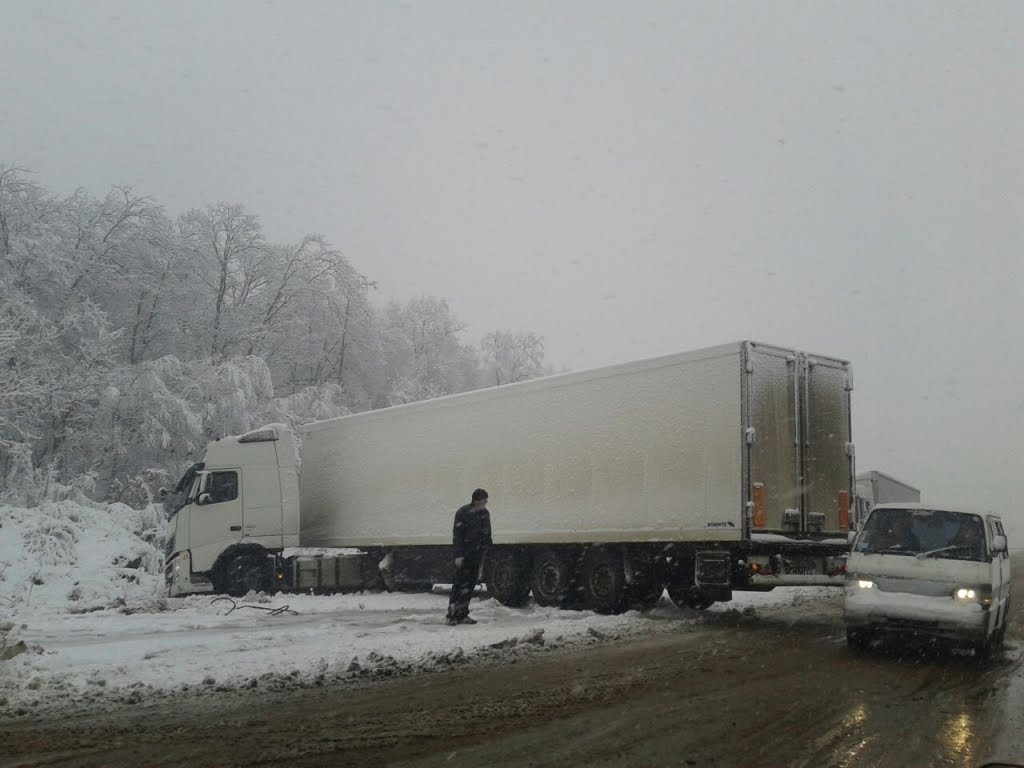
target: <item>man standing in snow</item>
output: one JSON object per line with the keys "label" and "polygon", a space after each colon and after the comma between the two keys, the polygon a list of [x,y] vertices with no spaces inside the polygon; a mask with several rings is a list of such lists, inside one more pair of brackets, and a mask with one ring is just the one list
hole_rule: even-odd
{"label": "man standing in snow", "polygon": [[455,514],[453,533],[453,541],[455,572],[446,623],[450,625],[477,623],[468,616],[471,597],[476,586],[482,560],[486,551],[492,544],[490,517],[487,507],[488,495],[485,490],[479,488],[473,491],[471,503],[459,508]]}

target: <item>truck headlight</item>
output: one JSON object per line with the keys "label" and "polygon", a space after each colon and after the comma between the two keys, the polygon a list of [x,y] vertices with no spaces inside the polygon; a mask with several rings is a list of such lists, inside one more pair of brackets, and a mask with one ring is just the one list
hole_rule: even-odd
{"label": "truck headlight", "polygon": [[956,598],[962,600],[976,600],[977,594],[975,590],[971,588],[958,588],[955,592]]}

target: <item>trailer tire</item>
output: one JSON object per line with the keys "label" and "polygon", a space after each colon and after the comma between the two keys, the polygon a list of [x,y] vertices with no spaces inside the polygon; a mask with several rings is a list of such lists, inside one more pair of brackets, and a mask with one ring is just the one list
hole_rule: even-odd
{"label": "trailer tire", "polygon": [[509,607],[522,607],[527,602],[530,592],[529,571],[518,552],[508,548],[491,549],[487,556],[485,570],[485,583],[489,592],[502,604]]}
{"label": "trailer tire", "polygon": [[661,584],[657,585],[646,584],[638,586],[634,584],[630,591],[630,604],[643,612],[654,608],[659,604],[664,593],[664,588]]}
{"label": "trailer tire", "polygon": [[573,569],[566,555],[554,549],[545,549],[537,553],[534,557],[531,571],[530,586],[535,602],[543,607],[566,607],[572,593]]}
{"label": "trailer tire", "polygon": [[243,597],[251,591],[258,592],[269,592],[273,582],[272,564],[268,556],[249,553],[239,555],[230,560],[224,569],[223,577],[224,591],[229,595],[235,597]]}
{"label": "trailer tire", "polygon": [[587,607],[599,613],[610,614],[620,613],[625,609],[627,594],[622,557],[619,551],[601,547],[591,547],[584,556],[580,571],[580,580]]}
{"label": "trailer tire", "polygon": [[711,598],[696,585],[679,586],[671,584],[668,588],[669,596],[676,605],[681,608],[689,608],[693,610],[705,610],[714,604],[715,600]]}

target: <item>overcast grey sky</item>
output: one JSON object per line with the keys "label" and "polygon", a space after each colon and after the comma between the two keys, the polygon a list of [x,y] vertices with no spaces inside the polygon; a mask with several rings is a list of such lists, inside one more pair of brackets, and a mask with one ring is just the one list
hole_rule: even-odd
{"label": "overcast grey sky", "polygon": [[260,215],[271,240],[294,240],[307,231],[321,231],[379,286],[380,300],[431,294],[450,299],[474,341],[494,328],[531,329],[545,337],[550,362],[578,369],[749,337],[852,359],[856,376],[854,427],[860,469],[876,467],[923,486],[927,500],[950,499],[1012,511],[1024,466],[1024,286],[1024,3],[626,2],[147,2],[1,2],[0,161],[28,166],[51,190],[104,192],[111,184],[131,184],[176,212],[220,200],[241,202]]}

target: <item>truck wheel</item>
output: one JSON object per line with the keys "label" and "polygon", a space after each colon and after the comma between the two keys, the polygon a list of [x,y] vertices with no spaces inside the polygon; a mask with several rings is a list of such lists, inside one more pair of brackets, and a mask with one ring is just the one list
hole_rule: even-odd
{"label": "truck wheel", "polygon": [[508,607],[521,607],[527,602],[530,590],[530,582],[528,572],[521,559],[513,549],[495,549],[488,553],[485,580],[488,590],[499,602]]}
{"label": "truck wheel", "polygon": [[548,607],[563,607],[567,604],[571,591],[573,571],[566,557],[557,551],[549,549],[540,552],[534,556],[530,582],[530,587],[535,601],[538,605]]}
{"label": "truck wheel", "polygon": [[621,553],[600,547],[592,547],[584,557],[580,572],[583,591],[587,607],[599,613],[613,614],[621,612],[625,608],[626,595],[625,574],[623,568]]}
{"label": "truck wheel", "polygon": [[261,592],[268,592],[271,587],[273,576],[271,569],[271,562],[268,557],[254,554],[244,554],[236,557],[228,563],[225,573],[226,591],[229,595],[237,597],[246,596],[250,591]]}
{"label": "truck wheel", "polygon": [[681,608],[689,608],[695,610],[704,610],[713,605],[715,601],[704,593],[699,586],[695,585],[680,586],[671,584],[668,588],[669,596],[676,605]]}

